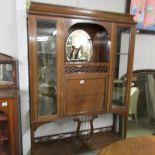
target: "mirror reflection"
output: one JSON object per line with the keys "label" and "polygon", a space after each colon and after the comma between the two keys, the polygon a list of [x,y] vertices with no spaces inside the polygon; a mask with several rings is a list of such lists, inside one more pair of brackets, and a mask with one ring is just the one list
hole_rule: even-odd
{"label": "mirror reflection", "polygon": [[12,77],[13,79],[12,75],[12,71],[13,69],[11,64],[0,64],[0,84],[4,84],[12,82]]}
{"label": "mirror reflection", "polygon": [[86,32],[83,30],[76,30],[72,32],[67,39],[66,46],[66,53],[67,61],[72,62],[85,62],[89,61],[92,55],[92,42],[90,37],[87,32]]}
{"label": "mirror reflection", "polygon": [[56,25],[55,21],[46,21],[38,20],[37,23],[37,61],[38,65],[37,69],[38,95],[38,115],[41,116],[45,116],[52,115],[57,113],[57,95],[56,88],[57,90],[57,85],[56,78],[57,80],[56,73],[57,69],[56,64],[57,64],[56,57],[56,46],[57,32]]}
{"label": "mirror reflection", "polygon": [[117,43],[117,50],[115,54],[115,65],[113,86],[113,95],[112,99],[113,105],[112,105],[114,109],[117,106],[124,106],[125,104],[126,85],[126,81],[123,79],[122,78],[123,75],[127,73],[128,65],[129,46],[130,44],[130,28],[118,27],[117,32],[117,37],[119,41]]}

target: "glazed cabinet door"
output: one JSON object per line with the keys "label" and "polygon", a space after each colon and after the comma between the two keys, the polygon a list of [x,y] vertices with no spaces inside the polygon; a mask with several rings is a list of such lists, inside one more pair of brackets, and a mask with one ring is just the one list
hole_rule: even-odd
{"label": "glazed cabinet door", "polygon": [[112,101],[111,110],[114,112],[118,112],[122,113],[123,112],[127,112],[128,108],[128,101],[130,93],[131,80],[132,68],[133,56],[134,48],[135,32],[135,28],[134,26],[126,25],[114,25],[115,28],[114,33],[115,31],[114,37],[115,35],[114,52],[113,56],[114,60],[113,62],[112,79]]}
{"label": "glazed cabinet door", "polygon": [[[60,90],[60,82],[60,78],[59,80],[60,75],[61,57],[60,58],[59,55],[62,49],[62,39],[63,41],[61,34],[62,27],[62,23],[61,19],[53,17],[36,16],[32,15],[30,16],[29,17],[29,43],[30,77],[30,82],[31,104],[31,118],[33,122],[45,122],[56,118],[59,117],[60,113]],[[58,60],[59,57],[59,62]]]}

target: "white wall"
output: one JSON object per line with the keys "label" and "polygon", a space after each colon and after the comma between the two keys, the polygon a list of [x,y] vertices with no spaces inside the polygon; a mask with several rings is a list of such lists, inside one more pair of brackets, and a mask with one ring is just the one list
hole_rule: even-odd
{"label": "white wall", "polygon": [[0,52],[3,53],[8,54],[17,58],[18,57],[17,48],[17,40],[16,21],[16,17],[15,2],[10,0],[1,0],[0,11],[0,43]]}
{"label": "white wall", "polygon": [[[0,22],[1,20],[0,27],[0,52],[5,52],[3,53],[8,54],[17,58],[19,62],[19,75],[20,89],[21,111],[23,142],[23,155],[30,155],[30,138],[29,115],[29,96],[28,73],[28,61],[27,40],[26,17],[26,0],[15,0],[17,1],[9,0],[1,0],[0,11]],[[117,12],[124,12],[125,8],[125,0],[117,0],[117,2],[114,0],[98,0],[92,1],[94,0],[32,0],[39,2],[44,2],[56,4],[73,6],[78,7],[82,7],[90,9],[101,10],[105,10]],[[136,52],[135,57],[136,55],[135,61],[134,68],[155,68],[155,62],[153,59],[155,48],[153,41],[155,39],[154,36],[146,35],[137,35],[136,42]],[[28,5],[28,0],[27,3]]]}
{"label": "white wall", "polygon": [[62,5],[72,6],[77,7],[90,9],[97,10],[111,11],[116,12],[123,12],[125,11],[125,7],[126,1],[124,0],[117,0],[117,2],[114,0],[30,0],[34,2],[48,3]]}
{"label": "white wall", "polygon": [[136,35],[135,50],[134,63],[133,70],[146,69],[155,69],[155,42],[154,44],[155,39],[155,35],[139,34]]}
{"label": "white wall", "polygon": [[16,1],[10,0],[1,0],[0,11],[0,22],[1,20],[0,27],[0,52],[14,57],[18,60],[19,66],[19,78],[20,88],[21,114],[22,124],[23,144],[23,153],[24,155],[28,155],[29,154],[30,146],[30,137],[29,116],[29,98],[28,93],[29,95],[28,76],[28,71],[27,44],[27,34],[26,13],[26,0],[14,0]]}
{"label": "white wall", "polygon": [[26,0],[16,0],[16,8],[17,26],[17,33],[18,51],[19,70],[19,75],[20,91],[21,117],[22,123],[21,121],[22,127],[22,133],[23,151],[23,155],[29,155],[30,153],[31,144],[30,137],[30,125],[29,116],[30,118],[29,111],[29,89],[28,70],[28,56],[27,37],[27,30],[26,5]]}
{"label": "white wall", "polygon": [[17,32],[16,34],[17,38],[17,43],[18,47],[17,49],[18,53],[19,69],[19,75],[20,93],[20,97],[21,111],[21,115],[22,133],[23,153],[23,155],[29,155],[30,153],[31,144],[30,139],[30,123],[29,118],[30,120],[29,113],[29,89],[28,70],[28,54],[27,35],[27,20],[26,15],[27,17],[26,10],[26,0],[16,0],[16,16],[17,28],[16,26]]}

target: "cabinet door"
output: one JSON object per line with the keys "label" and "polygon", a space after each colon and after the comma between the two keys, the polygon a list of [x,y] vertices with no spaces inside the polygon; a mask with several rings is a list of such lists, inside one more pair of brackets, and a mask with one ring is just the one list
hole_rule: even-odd
{"label": "cabinet door", "polygon": [[103,112],[105,109],[105,100],[106,86],[107,78],[102,76],[98,76],[98,78],[94,77],[82,76],[81,74],[81,77],[71,77],[66,80],[66,84],[67,88],[66,93],[66,113],[67,115],[71,115],[83,113],[96,112]]}
{"label": "cabinet door", "polygon": [[134,36],[135,28],[131,26],[123,25],[116,25],[115,37],[116,41],[115,44],[115,48],[113,66],[113,76],[112,81],[113,85],[112,98],[112,111],[121,111],[119,112],[127,111],[128,101],[131,83],[132,64],[133,60],[134,42],[135,37]]}
{"label": "cabinet door", "polygon": [[[47,121],[55,118],[59,116],[60,112],[59,107],[59,94],[58,87],[60,87],[59,82],[59,74],[58,70],[60,65],[58,61],[58,54],[60,50],[60,47],[62,47],[61,40],[63,40],[60,35],[61,25],[62,27],[61,21],[59,18],[55,18],[38,16],[33,16],[33,15],[29,17],[29,24],[30,52],[29,50],[30,57],[29,55],[30,61],[30,71],[31,103],[31,112],[32,120],[35,121]],[[60,61],[61,63],[61,59],[60,57]]]}
{"label": "cabinet door", "polygon": [[8,113],[9,109],[7,103],[8,102],[0,102],[0,154],[3,153],[1,154],[6,154],[6,155],[10,154],[10,150],[9,152],[10,148],[12,150],[10,146],[11,142],[10,144],[9,131],[9,117]]}

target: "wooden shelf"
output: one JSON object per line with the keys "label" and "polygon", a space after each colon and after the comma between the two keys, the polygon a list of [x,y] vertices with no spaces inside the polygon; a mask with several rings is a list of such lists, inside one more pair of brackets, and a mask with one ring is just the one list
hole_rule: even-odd
{"label": "wooden shelf", "polygon": [[4,142],[8,140],[9,138],[5,135],[0,135],[0,146],[4,144]]}
{"label": "wooden shelf", "polygon": [[7,117],[3,117],[3,119],[0,115],[0,123],[6,121],[8,121],[8,118]]}
{"label": "wooden shelf", "polygon": [[8,119],[6,115],[0,114],[0,123],[4,121],[7,121]]}

